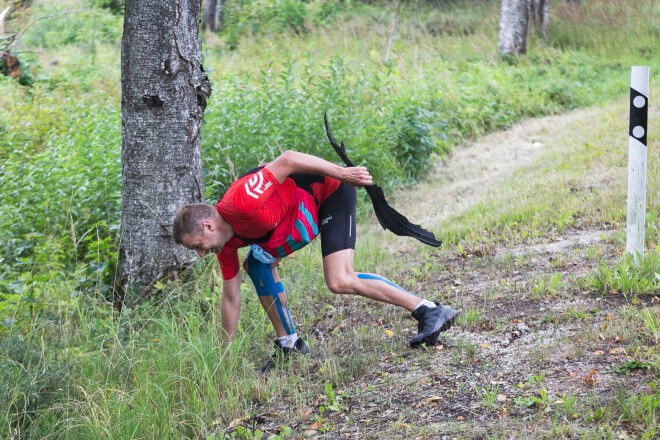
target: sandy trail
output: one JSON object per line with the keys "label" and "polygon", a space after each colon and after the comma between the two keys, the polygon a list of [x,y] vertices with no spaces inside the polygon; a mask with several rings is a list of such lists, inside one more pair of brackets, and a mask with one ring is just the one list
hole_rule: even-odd
{"label": "sandy trail", "polygon": [[496,190],[498,183],[520,170],[532,165],[545,150],[547,144],[560,133],[570,130],[572,126],[586,124],[604,110],[597,108],[590,108],[553,116],[525,120],[504,131],[493,133],[471,143],[455,148],[445,161],[437,165],[427,181],[406,192],[403,198],[400,194],[396,199],[397,208],[411,217],[418,219],[426,226],[432,228],[451,215],[462,212],[477,203],[490,192]]}

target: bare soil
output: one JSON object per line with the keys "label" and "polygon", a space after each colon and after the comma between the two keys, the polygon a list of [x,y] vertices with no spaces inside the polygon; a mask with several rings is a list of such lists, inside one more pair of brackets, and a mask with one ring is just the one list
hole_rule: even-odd
{"label": "bare soil", "polygon": [[[340,367],[350,354],[373,349],[376,367],[369,376],[353,376],[350,388],[335,391],[340,411],[329,410],[329,396],[321,395],[312,407],[294,409],[291,402],[284,398],[274,412],[261,414],[258,425],[273,435],[282,424],[293,428],[294,438],[438,438],[572,438],[593,428],[577,413],[625,389],[643,390],[653,377],[647,369],[631,370],[629,376],[608,371],[629,359],[628,340],[615,329],[631,301],[619,295],[594,296],[579,287],[579,280],[603,261],[611,261],[619,256],[612,229],[579,228],[524,244],[495,246],[478,255],[432,253],[429,258],[411,257],[414,247],[407,238],[389,237],[383,241],[409,263],[410,273],[399,276],[416,278],[415,293],[424,297],[438,297],[460,311],[463,322],[442,335],[437,346],[420,350],[408,349],[407,340],[415,334],[414,322],[405,311],[353,298],[334,297],[332,311],[313,324],[319,360],[309,359],[311,373],[331,356],[336,358]],[[396,197],[397,208],[429,228],[487,198],[502,180],[537,161],[550,138],[579,124],[586,124],[600,109],[586,109],[562,115],[529,120],[455,150],[443,163],[439,163],[428,181]],[[393,328],[393,336],[382,333],[383,345],[364,347],[364,341],[354,337],[344,338],[341,346],[332,342],[332,336],[363,327]],[[572,434],[550,435],[557,420],[574,430]],[[433,268],[424,276],[413,274],[415,266],[423,267],[430,260]],[[362,234],[383,233],[375,222],[362,228]],[[563,402],[575,396],[575,408],[568,407]],[[589,254],[596,246],[599,250],[598,259]],[[640,299],[652,306],[654,298]]]}

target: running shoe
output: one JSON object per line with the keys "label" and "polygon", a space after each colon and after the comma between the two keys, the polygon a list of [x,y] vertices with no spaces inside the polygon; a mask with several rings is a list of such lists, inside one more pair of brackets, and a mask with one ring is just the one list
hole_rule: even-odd
{"label": "running shoe", "polygon": [[303,354],[307,354],[311,352],[309,348],[306,344],[303,339],[299,337],[296,341],[293,348],[283,347],[277,339],[274,343],[275,347],[275,352],[264,366],[258,371],[261,373],[265,373],[273,369],[279,364],[288,360],[292,355]]}
{"label": "running shoe", "polygon": [[457,312],[447,306],[442,305],[436,302],[437,307],[433,307],[421,306],[412,312],[412,316],[418,321],[418,334],[410,340],[410,346],[415,349],[423,344],[430,346],[435,344],[440,333],[450,329],[455,319]]}

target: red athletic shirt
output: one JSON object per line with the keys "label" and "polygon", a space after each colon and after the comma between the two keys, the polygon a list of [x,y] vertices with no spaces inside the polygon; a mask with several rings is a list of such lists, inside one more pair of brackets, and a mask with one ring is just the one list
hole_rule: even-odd
{"label": "red athletic shirt", "polygon": [[340,181],[329,177],[322,178],[323,182],[315,182],[311,184],[312,194],[297,186],[293,179],[288,177],[281,185],[268,169],[263,168],[256,172],[243,176],[231,185],[215,207],[223,218],[235,228],[237,234],[229,240],[217,256],[224,280],[235,278],[239,270],[237,249],[249,245],[248,239],[260,238],[273,231],[269,239],[258,246],[275,258],[281,258],[308,244],[319,233],[318,222],[318,212],[320,204],[338,188]]}

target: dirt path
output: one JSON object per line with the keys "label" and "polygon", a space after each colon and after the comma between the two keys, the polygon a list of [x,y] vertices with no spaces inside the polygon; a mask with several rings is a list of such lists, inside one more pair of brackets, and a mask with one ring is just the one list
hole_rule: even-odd
{"label": "dirt path", "polygon": [[[310,362],[313,372],[331,366],[349,369],[351,353],[371,353],[373,363],[367,375],[352,377],[352,390],[342,390],[335,400],[340,410],[320,410],[332,403],[327,396],[320,396],[316,405],[285,421],[299,438],[467,439],[496,438],[534,439],[541,438],[579,438],[569,432],[546,436],[558,424],[589,430],[587,421],[602,400],[612,401],[614,393],[623,389],[642,389],[650,379],[648,370],[632,370],[628,376],[606,372],[630,358],[626,350],[638,329],[627,329],[634,317],[629,310],[630,302],[620,295],[592,296],[578,285],[581,278],[601,263],[620,256],[612,241],[613,229],[570,229],[560,235],[516,245],[499,245],[480,256],[450,253],[420,252],[414,241],[384,233],[374,219],[359,231],[405,261],[400,279],[415,279],[413,291],[424,297],[437,297],[460,311],[461,323],[442,335],[439,345],[421,352],[407,348],[407,339],[415,334],[411,317],[399,309],[350,298],[331,297],[333,311],[312,324],[328,337],[317,345],[322,360]],[[600,107],[529,120],[455,150],[425,182],[392,198],[397,209],[429,229],[487,199],[509,176],[535,166],[559,134],[576,133],[576,137],[605,111]],[[285,404],[276,412],[292,414],[291,404]],[[388,346],[382,329],[388,329],[391,342]],[[425,275],[417,269],[431,263]],[[369,333],[355,333],[360,329],[374,329]]]}
{"label": "dirt path", "polygon": [[[623,386],[619,375],[601,373],[626,358],[616,332],[608,332],[607,327],[626,301],[618,295],[607,298],[586,296],[575,288],[576,280],[596,267],[599,261],[615,258],[618,252],[609,241],[613,230],[568,230],[564,235],[534,244],[498,247],[475,262],[453,254],[440,262],[442,268],[417,284],[416,289],[422,294],[445,292],[444,297],[462,311],[462,324],[442,336],[441,343],[427,358],[407,350],[379,357],[380,369],[374,376],[362,378],[362,393],[358,396],[345,396],[344,401],[364,423],[349,424],[341,416],[331,419],[335,433],[322,438],[486,438],[496,431],[513,438],[539,438],[536,425],[544,425],[544,411],[563,412],[562,418],[570,422],[574,417],[571,403],[601,398],[621,386],[636,387],[648,379],[645,375],[632,376]],[[442,221],[475,205],[498,189],[500,183],[518,171],[534,165],[558,133],[577,132],[603,113],[603,109],[592,108],[561,115],[524,121],[503,132],[496,133],[457,149],[437,167],[428,181],[396,197],[396,207],[429,228],[439,225]],[[392,252],[405,252],[413,246],[408,240],[384,234]],[[363,232],[381,234],[376,223]],[[600,259],[587,255],[596,248],[600,254]],[[347,307],[344,319],[350,320],[352,314]],[[521,426],[527,426],[527,432],[519,432]]]}
{"label": "dirt path", "polygon": [[526,120],[514,125],[508,130],[491,134],[477,141],[455,148],[447,159],[443,163],[439,163],[430,174],[428,180],[396,198],[397,207],[408,216],[422,222],[424,226],[432,228],[453,214],[459,213],[476,204],[491,191],[497,190],[497,184],[517,171],[529,166],[543,153],[547,143],[559,134],[570,130],[574,127],[586,124],[604,110],[591,108],[564,114]]}

